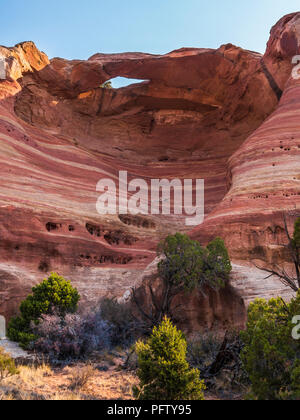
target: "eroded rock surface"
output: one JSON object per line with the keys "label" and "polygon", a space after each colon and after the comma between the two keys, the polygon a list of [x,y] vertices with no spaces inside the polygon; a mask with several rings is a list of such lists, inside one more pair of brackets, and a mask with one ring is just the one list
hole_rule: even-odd
{"label": "eroded rock surface", "polygon": [[[97,183],[101,178],[117,179],[120,170],[128,171],[130,180],[134,178],[204,178],[206,222],[192,233],[204,243],[213,235],[224,236],[232,256],[239,261],[251,258],[271,259],[282,252],[279,245],[282,238],[282,224],[279,216],[280,212],[299,207],[300,160],[299,105],[299,82],[290,79],[292,56],[299,53],[300,13],[284,17],[272,30],[266,54],[262,55],[227,44],[216,50],[202,49],[181,49],[162,56],[134,53],[109,55],[97,54],[86,61],[57,59],[50,60],[31,43],[20,44],[13,48],[0,47],[0,55],[6,59],[6,79],[0,82],[0,261],[3,268],[0,281],[0,313],[10,316],[33,284],[53,270],[71,278],[86,301],[94,301],[106,294],[120,296],[140,280],[142,272],[154,258],[157,241],[168,233],[187,230],[183,217],[137,216],[116,215],[100,216],[96,213]],[[102,89],[101,84],[117,76],[140,79],[144,82],[119,89]],[[266,245],[271,239],[271,247]]]}
{"label": "eroded rock surface", "polygon": [[208,216],[204,224],[196,228],[193,233],[193,237],[205,242],[216,235],[223,236],[231,252],[231,256],[237,260],[249,260],[258,259],[264,261],[281,263],[286,260],[285,250],[282,244],[287,243],[284,227],[283,218],[284,214],[290,215],[288,219],[289,227],[292,233],[295,217],[300,215],[300,78],[296,79],[291,76],[292,72],[291,63],[294,56],[300,53],[300,12],[283,18],[272,30],[266,54],[263,60],[270,70],[275,84],[283,90],[281,99],[276,109],[266,120],[243,144],[229,159],[227,177],[229,191],[225,197]]}

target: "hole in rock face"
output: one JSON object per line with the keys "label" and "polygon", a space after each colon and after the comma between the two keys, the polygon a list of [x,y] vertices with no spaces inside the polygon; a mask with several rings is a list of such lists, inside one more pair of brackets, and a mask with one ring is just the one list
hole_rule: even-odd
{"label": "hole in rock face", "polygon": [[252,254],[255,258],[259,258],[263,260],[266,258],[266,251],[265,247],[261,246],[255,246],[251,251],[251,256]]}
{"label": "hole in rock face", "polygon": [[163,156],[158,159],[160,163],[161,162],[168,162],[170,160],[168,156]]}
{"label": "hole in rock face", "polygon": [[144,80],[132,79],[124,77],[116,77],[106,82],[101,86],[104,88],[110,88],[117,89],[130,86],[130,85],[144,83],[144,82],[148,82],[148,80]]}
{"label": "hole in rock face", "polygon": [[62,227],[62,225],[57,223],[49,222],[46,224],[46,228],[48,232],[54,231],[57,230]]}
{"label": "hole in rock face", "polygon": [[85,264],[89,262],[93,265],[102,264],[128,265],[133,259],[132,257],[128,256],[107,255],[98,256],[94,256],[94,258],[93,258],[89,255],[80,255],[80,260],[85,260]]}
{"label": "hole in rock face", "polygon": [[119,245],[122,243],[129,246],[133,245],[138,239],[120,230],[114,231],[107,230],[100,226],[94,225],[90,223],[86,223],[86,228],[90,235],[95,236],[99,238],[103,236],[105,241],[111,245]]}
{"label": "hole in rock face", "polygon": [[49,264],[46,262],[45,261],[41,261],[38,268],[39,270],[40,271],[45,273],[49,271]]}
{"label": "hole in rock face", "polygon": [[156,224],[152,221],[148,219],[138,215],[137,216],[127,215],[119,215],[119,218],[121,222],[129,226],[135,226],[139,228],[150,229],[154,229],[156,228]]}
{"label": "hole in rock face", "polygon": [[89,223],[87,223],[86,226],[87,231],[91,234],[90,235],[98,237],[101,237],[101,235],[103,231],[101,227],[99,226],[94,225]]}
{"label": "hole in rock face", "polygon": [[125,233],[121,231],[109,231],[104,235],[104,239],[111,245],[120,245],[118,244],[123,243],[126,245],[130,246],[137,242],[137,239],[132,236]]}

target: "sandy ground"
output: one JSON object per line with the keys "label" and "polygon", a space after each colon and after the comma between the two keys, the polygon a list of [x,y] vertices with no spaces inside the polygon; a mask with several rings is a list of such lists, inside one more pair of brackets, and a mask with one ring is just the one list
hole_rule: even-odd
{"label": "sandy ground", "polygon": [[[19,369],[19,375],[6,379],[0,383],[0,400],[111,400],[129,400],[133,398],[132,391],[132,387],[138,382],[134,375],[121,370],[117,367],[110,368],[107,372],[100,371],[94,366],[78,365],[61,369],[51,369],[47,364],[39,367],[21,366]],[[85,371],[88,371],[87,378],[85,376]],[[85,379],[80,384],[83,375]]]}
{"label": "sandy ground", "polygon": [[[28,353],[23,351],[18,345],[7,340],[0,340],[0,346],[15,359],[19,371],[17,375],[0,380],[0,400],[133,400],[133,395],[132,390],[134,385],[138,385],[138,379],[135,373],[122,369],[124,362],[124,354],[118,354],[114,352],[108,352],[97,356],[93,362],[85,363],[80,363],[64,367],[50,367],[48,364],[39,362],[39,365],[33,362],[34,357]],[[238,400],[243,399],[243,395],[238,393],[231,393],[227,394],[221,393],[211,393],[207,391],[205,397],[206,400]]]}
{"label": "sandy ground", "polygon": [[101,356],[98,362],[87,364],[78,363],[78,364],[62,368],[52,368],[47,364],[34,365],[34,357],[21,349],[18,345],[7,340],[1,340],[0,345],[16,362],[20,374],[0,380],[0,400],[103,400],[118,399],[127,400],[133,398],[132,391],[133,386],[138,383],[135,375],[126,371],[122,370],[121,366],[123,362],[122,358],[113,355],[108,353]]}

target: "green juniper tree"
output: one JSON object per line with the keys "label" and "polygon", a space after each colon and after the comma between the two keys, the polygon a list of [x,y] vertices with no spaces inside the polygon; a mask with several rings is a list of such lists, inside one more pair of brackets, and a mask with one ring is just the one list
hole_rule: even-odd
{"label": "green juniper tree", "polygon": [[136,295],[133,289],[133,300],[140,311],[144,319],[148,320],[151,326],[159,324],[165,315],[172,319],[172,304],[175,297],[182,292],[190,293],[196,289],[200,290],[204,295],[206,287],[217,289],[224,287],[229,278],[232,268],[228,252],[222,239],[218,238],[214,240],[206,247],[202,247],[198,241],[191,240],[187,235],[178,233],[169,236],[158,245],[158,255],[160,259],[158,266],[158,274],[163,283],[158,297],[154,291],[150,283],[149,288],[152,301],[152,308],[147,312],[142,308]]}
{"label": "green juniper tree", "polygon": [[42,315],[51,315],[56,313],[63,317],[67,313],[72,313],[76,312],[78,303],[80,299],[78,292],[71,284],[71,283],[55,273],[52,273],[48,279],[44,279],[43,282],[32,289],[32,293],[20,304],[20,316],[11,319],[8,328],[8,337],[13,341],[19,342],[23,347],[27,347],[30,342],[34,341],[35,337],[32,331],[31,324],[33,323],[37,324]]}
{"label": "green juniper tree", "polygon": [[191,369],[186,359],[187,351],[187,344],[182,332],[177,329],[166,316],[159,327],[154,327],[153,332],[151,336],[145,344],[142,340],[136,343],[136,350],[138,357],[138,375],[140,382],[139,386],[134,387],[134,395],[137,400],[163,400],[167,401],[182,400],[203,400],[205,387],[204,382],[200,380],[200,372],[196,369]]}
{"label": "green juniper tree", "polygon": [[293,332],[295,328],[295,317],[300,315],[300,291],[298,291],[297,297],[287,304],[280,298],[272,299],[268,302],[263,299],[258,299],[250,305],[249,309],[247,329],[240,334],[245,345],[242,355],[242,361],[245,369],[249,375],[252,385],[252,391],[254,399],[266,400],[300,399],[300,340],[295,339]]}

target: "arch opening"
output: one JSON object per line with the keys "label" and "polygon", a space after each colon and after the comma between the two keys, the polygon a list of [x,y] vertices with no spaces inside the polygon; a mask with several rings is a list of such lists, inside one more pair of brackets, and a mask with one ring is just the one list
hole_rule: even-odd
{"label": "arch opening", "polygon": [[136,84],[141,84],[145,82],[149,82],[149,80],[134,79],[123,77],[117,77],[113,78],[103,84],[102,87],[109,88],[117,89],[127,87]]}

